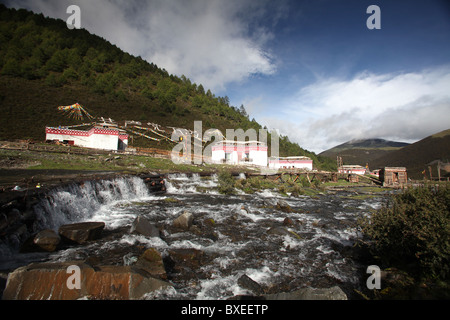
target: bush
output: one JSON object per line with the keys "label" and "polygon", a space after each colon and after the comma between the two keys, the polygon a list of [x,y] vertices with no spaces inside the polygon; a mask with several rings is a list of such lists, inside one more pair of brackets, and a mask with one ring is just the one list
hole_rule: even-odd
{"label": "bush", "polygon": [[234,177],[231,174],[231,173],[225,170],[223,170],[219,172],[218,176],[219,188],[219,192],[222,194],[235,194],[235,190],[234,186],[236,181]]}
{"label": "bush", "polygon": [[447,278],[450,270],[449,266],[450,244],[449,236],[450,232],[450,187],[442,185],[438,187],[428,186],[404,190],[401,194],[394,195],[391,200],[369,218],[364,219],[359,223],[365,236],[369,237],[371,247],[384,263],[390,266],[411,267],[423,277],[437,277],[443,279]]}

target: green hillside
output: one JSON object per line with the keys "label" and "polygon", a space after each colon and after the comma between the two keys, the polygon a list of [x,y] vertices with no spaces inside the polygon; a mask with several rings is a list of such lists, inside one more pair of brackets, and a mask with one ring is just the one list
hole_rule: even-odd
{"label": "green hillside", "polygon": [[[228,97],[220,97],[184,76],[178,77],[161,68],[138,57],[132,56],[100,37],[91,34],[83,29],[68,29],[64,21],[45,17],[23,9],[9,9],[0,4],[0,140],[17,139],[45,140],[44,127],[74,124],[79,122],[68,119],[56,111],[58,106],[79,103],[95,116],[109,117],[117,121],[131,120],[156,123],[160,125],[192,129],[196,120],[202,121],[204,131],[210,128],[216,128],[225,133],[226,129],[260,129],[261,125],[249,117],[243,105],[239,107],[230,105]],[[328,169],[335,167],[335,163],[327,158],[318,156],[301,148],[298,144],[290,142],[288,137],[282,136],[280,140],[280,156],[304,155],[312,158],[317,168]],[[141,137],[136,137],[133,142],[134,146],[155,147],[169,149],[173,146],[166,142],[154,142]]]}
{"label": "green hillside", "polygon": [[364,166],[368,163],[370,168],[372,168],[372,162],[376,159],[385,155],[393,151],[398,150],[408,145],[408,143],[398,142],[374,138],[376,139],[364,139],[352,140],[322,152],[320,155],[324,156],[336,161],[337,156],[342,157],[343,163],[349,165],[360,165]]}

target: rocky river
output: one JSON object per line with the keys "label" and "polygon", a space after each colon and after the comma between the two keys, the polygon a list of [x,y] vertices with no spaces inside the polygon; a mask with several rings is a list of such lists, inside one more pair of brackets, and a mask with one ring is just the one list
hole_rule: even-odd
{"label": "rocky river", "polygon": [[310,196],[288,196],[279,194],[276,190],[263,190],[250,194],[222,195],[217,191],[218,181],[216,175],[204,177],[194,174],[169,174],[165,178],[166,193],[151,193],[142,178],[134,176],[118,177],[108,180],[90,181],[54,189],[33,207],[35,218],[33,225],[34,231],[47,229],[56,232],[63,225],[84,222],[103,222],[104,228],[96,239],[77,244],[59,244],[56,250],[41,252],[20,249],[18,244],[9,238],[0,245],[0,269],[5,275],[20,267],[39,262],[52,263],[81,262],[96,270],[103,270],[101,266],[133,267],[142,265],[143,256],[155,255],[160,261],[155,276],[166,284],[139,297],[146,299],[227,299],[243,296],[264,297],[279,297],[303,288],[327,289],[336,288],[349,299],[357,298],[355,291],[365,287],[367,262],[360,259],[361,253],[353,246],[360,236],[355,228],[357,219],[380,207],[387,194],[382,192],[367,196],[364,187],[327,191]]}

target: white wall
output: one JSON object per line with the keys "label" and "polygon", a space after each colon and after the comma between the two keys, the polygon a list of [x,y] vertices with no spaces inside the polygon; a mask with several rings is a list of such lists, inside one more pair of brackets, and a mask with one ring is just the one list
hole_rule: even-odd
{"label": "white wall", "polygon": [[89,147],[90,141],[90,137],[88,136],[80,136],[65,134],[59,134],[47,133],[46,136],[46,140],[54,140],[63,141],[65,140],[70,141],[74,141],[74,145],[85,147]]}
{"label": "white wall", "polygon": [[300,169],[312,170],[313,168],[313,164],[312,160],[292,160],[288,161],[284,160],[271,160],[273,159],[269,160],[269,167],[272,168],[278,169],[286,167],[287,168],[292,168],[292,167]]}
{"label": "white wall", "polygon": [[[119,144],[119,140],[118,131],[109,129],[97,129],[88,131],[54,128],[46,128],[46,140],[57,140],[61,141],[65,140],[74,142],[74,145],[84,147],[108,150],[118,150]],[[128,146],[128,139],[123,139],[124,149]]]}
{"label": "white wall", "polygon": [[212,150],[211,159],[214,162],[221,163],[225,158],[225,151],[223,150]]}
{"label": "white wall", "polygon": [[267,166],[268,164],[267,150],[265,151],[250,150],[249,154],[249,158],[253,160],[251,163],[255,165],[263,166]]}
{"label": "white wall", "polygon": [[117,135],[95,134],[95,133],[90,136],[89,148],[93,148],[109,150],[117,150],[118,148],[118,137]]}
{"label": "white wall", "polygon": [[[262,166],[267,166],[267,151],[261,151],[251,150],[247,153],[249,153],[249,158],[252,159],[252,162],[247,162],[243,161],[245,152],[242,152],[242,159],[239,163],[238,155],[238,151],[229,151],[230,157],[227,163],[230,164],[250,164]],[[211,159],[213,162],[222,163],[225,159],[225,150],[219,150],[212,150],[212,154]]]}

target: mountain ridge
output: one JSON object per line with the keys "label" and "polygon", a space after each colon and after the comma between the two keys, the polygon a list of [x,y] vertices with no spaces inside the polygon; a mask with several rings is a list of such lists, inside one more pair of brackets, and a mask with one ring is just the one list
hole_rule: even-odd
{"label": "mountain ridge", "polygon": [[369,138],[365,139],[353,139],[347,142],[337,146],[335,148],[347,146],[346,145],[354,147],[378,148],[381,147],[403,147],[407,145],[409,145],[409,143],[393,141],[380,138]]}
{"label": "mountain ridge", "polygon": [[384,155],[392,151],[409,145],[408,143],[392,141],[379,138],[371,138],[367,139],[354,139],[324,151],[319,154],[320,156],[324,156],[336,161],[338,156],[342,158],[344,164],[360,165],[364,166],[371,163],[375,159]]}

